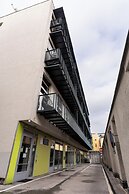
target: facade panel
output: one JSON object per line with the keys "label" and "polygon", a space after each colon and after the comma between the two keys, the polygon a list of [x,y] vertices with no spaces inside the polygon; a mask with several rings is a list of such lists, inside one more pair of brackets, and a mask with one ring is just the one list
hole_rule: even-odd
{"label": "facade panel", "polygon": [[50,152],[50,140],[51,139],[47,138],[49,142],[48,145],[44,145],[43,142],[43,140],[44,136],[42,135],[38,135],[38,139],[36,148],[36,152],[34,166],[33,176],[38,176],[49,172],[49,168]]}
{"label": "facade panel", "polygon": [[15,173],[17,160],[20,147],[22,136],[23,132],[23,128],[22,124],[19,123],[18,126],[15,138],[13,147],[11,156],[9,165],[8,170],[7,176],[5,182],[5,184],[9,184],[13,182]]}
{"label": "facade panel", "polygon": [[[53,10],[53,4],[51,0],[46,1],[8,15],[0,19],[3,24],[0,28],[0,47],[1,61],[0,68],[1,78],[0,87],[1,91],[0,112],[0,127],[2,132],[0,138],[1,145],[0,150],[0,179],[3,179],[6,184],[44,174],[65,168],[69,168],[74,167],[77,163],[80,164],[84,153],[91,149],[91,139],[89,115],[88,110],[79,76],[78,70],[68,29],[63,9],[61,8]],[[64,44],[65,38],[68,49]],[[61,41],[61,46],[59,43],[59,38]],[[3,157],[5,160],[3,164]],[[74,70],[72,74],[72,69]]]}

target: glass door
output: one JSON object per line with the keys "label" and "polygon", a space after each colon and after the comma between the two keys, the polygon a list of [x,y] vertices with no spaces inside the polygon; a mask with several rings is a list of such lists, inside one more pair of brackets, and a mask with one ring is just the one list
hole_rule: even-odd
{"label": "glass door", "polygon": [[55,145],[55,157],[54,168],[55,170],[59,170],[63,168],[63,145],[61,145],[61,144],[56,142]]}
{"label": "glass door", "polygon": [[23,137],[20,150],[19,152],[19,156],[16,170],[15,177],[15,181],[23,180],[24,179],[28,178],[30,174],[33,174],[30,172],[30,168],[33,163],[34,157],[32,157],[33,154],[32,153],[33,151],[34,139],[33,135],[28,133],[24,133],[23,136]]}
{"label": "glass door", "polygon": [[67,145],[66,158],[66,165],[69,169],[70,168],[74,165],[74,149],[72,147],[68,146]]}
{"label": "glass door", "polygon": [[37,136],[35,136],[34,139],[32,147],[32,149],[30,161],[29,173],[29,177],[31,177],[33,173],[34,162],[36,150],[37,140]]}
{"label": "glass door", "polygon": [[55,151],[55,142],[52,142],[51,144],[50,157],[49,171],[49,172],[53,172],[54,170],[54,165]]}
{"label": "glass door", "polygon": [[59,143],[53,141],[51,144],[50,159],[49,172],[51,172],[62,169],[63,167],[63,145],[62,145]]}

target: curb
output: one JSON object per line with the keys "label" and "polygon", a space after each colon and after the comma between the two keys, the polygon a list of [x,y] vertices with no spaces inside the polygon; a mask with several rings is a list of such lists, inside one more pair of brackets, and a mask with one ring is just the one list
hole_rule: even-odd
{"label": "curb", "polygon": [[[32,180],[31,181],[20,184],[14,185],[10,187],[1,189],[0,192],[1,193],[8,191],[10,191],[15,188],[20,187],[18,186],[29,184],[36,181],[50,177],[55,176],[53,175],[61,174],[63,172],[67,171],[67,169],[63,170],[53,173],[49,174],[48,175],[39,177]],[[75,172],[74,173],[70,175],[66,178],[60,182],[56,184],[53,188],[60,185],[64,182],[66,181],[79,172],[86,168],[87,167],[80,166],[80,169],[79,170],[75,170]]]}
{"label": "curb", "polygon": [[112,184],[111,183],[110,179],[104,166],[102,164],[103,169],[105,173],[109,183],[113,193],[116,194],[117,194],[114,189]]}
{"label": "curb", "polygon": [[120,184],[119,180],[117,178],[116,179],[110,171],[109,173],[107,168],[106,170],[106,168],[103,164],[103,168],[106,175],[111,188],[113,193],[116,194],[126,194],[127,193],[125,189],[124,190]]}

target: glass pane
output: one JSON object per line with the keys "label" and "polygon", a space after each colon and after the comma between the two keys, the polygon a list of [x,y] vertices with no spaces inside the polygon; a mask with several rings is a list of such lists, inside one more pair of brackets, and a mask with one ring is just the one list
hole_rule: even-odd
{"label": "glass pane", "polygon": [[58,165],[63,163],[63,152],[58,150],[55,150],[55,165]]}
{"label": "glass pane", "polygon": [[54,155],[54,149],[51,148],[50,155],[50,167],[53,166],[53,162],[54,158],[53,159]]}
{"label": "glass pane", "polygon": [[63,152],[61,150],[59,153],[59,164],[62,165],[63,161]]}
{"label": "glass pane", "polygon": [[27,165],[21,164],[23,165],[18,165],[18,167],[17,172],[26,171],[27,171],[27,166],[29,165],[25,164]]}
{"label": "glass pane", "polygon": [[22,146],[21,147],[19,161],[18,165],[17,172],[26,171],[27,169],[29,158],[30,152],[31,142],[31,138],[26,136],[24,136],[23,139]]}
{"label": "glass pane", "polygon": [[55,165],[58,165],[58,160],[59,156],[57,155],[59,155],[59,151],[57,150],[55,150]]}

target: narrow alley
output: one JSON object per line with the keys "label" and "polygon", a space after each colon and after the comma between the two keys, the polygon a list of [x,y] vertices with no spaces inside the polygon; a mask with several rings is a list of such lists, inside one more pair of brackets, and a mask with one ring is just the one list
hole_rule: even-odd
{"label": "narrow alley", "polygon": [[1,0],[0,3],[0,111],[0,194],[71,194],[129,194],[129,153],[128,149],[129,145],[129,30],[128,23],[129,13],[127,0],[117,1],[91,1],[39,0],[23,1],[17,0],[7,1]]}
{"label": "narrow alley", "polygon": [[24,183],[20,182],[15,184],[17,185],[9,186],[2,186],[6,188],[0,191],[0,193],[13,194],[17,193],[18,194],[22,193],[25,194],[73,194],[77,193],[86,194],[84,193],[91,194],[112,194],[111,190],[102,167],[101,165],[86,164],[82,166],[79,166],[75,169],[67,170],[53,175],[41,177],[37,179],[27,182]]}

